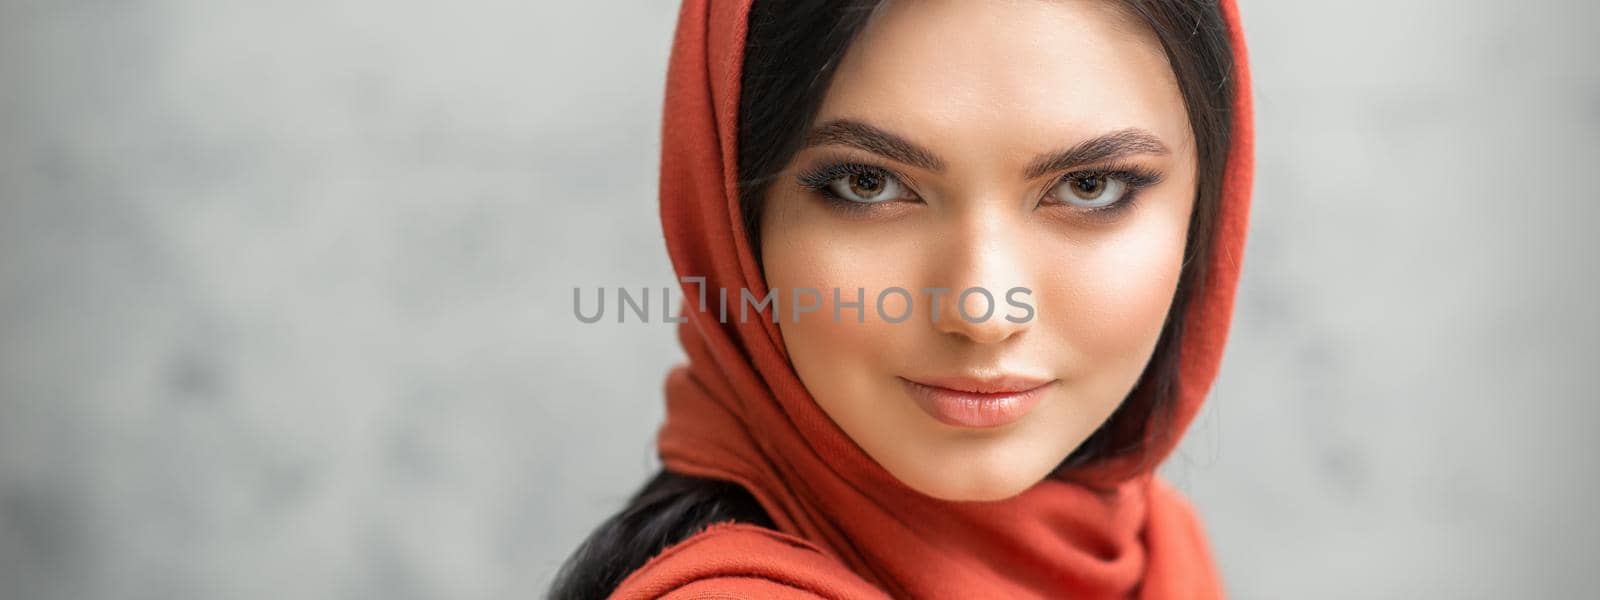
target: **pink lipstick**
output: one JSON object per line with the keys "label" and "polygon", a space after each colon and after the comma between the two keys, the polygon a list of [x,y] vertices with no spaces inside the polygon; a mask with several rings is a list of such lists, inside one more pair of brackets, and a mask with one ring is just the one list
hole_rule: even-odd
{"label": "pink lipstick", "polygon": [[952,426],[968,428],[989,428],[1000,427],[1021,419],[1042,399],[1044,391],[1057,380],[1014,375],[990,378],[961,377],[949,378],[899,378],[921,409],[941,422]]}

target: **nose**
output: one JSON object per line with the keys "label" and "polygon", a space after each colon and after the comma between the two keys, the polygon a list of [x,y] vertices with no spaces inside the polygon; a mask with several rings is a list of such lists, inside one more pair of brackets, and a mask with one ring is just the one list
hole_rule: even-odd
{"label": "nose", "polygon": [[961,215],[952,215],[948,225],[951,235],[945,236],[937,251],[935,285],[950,290],[938,298],[933,327],[942,333],[980,344],[997,344],[1018,336],[1029,328],[1036,314],[1033,288],[1027,280],[1028,262],[1024,219],[1000,210],[973,210]]}

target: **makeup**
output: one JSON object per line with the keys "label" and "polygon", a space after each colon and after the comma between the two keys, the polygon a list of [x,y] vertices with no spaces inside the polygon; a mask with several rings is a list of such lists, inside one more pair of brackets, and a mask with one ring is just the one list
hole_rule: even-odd
{"label": "makeup", "polygon": [[899,378],[906,390],[924,412],[943,423],[956,427],[982,429],[1001,427],[1022,419],[1037,405],[1047,389],[1057,381],[1023,376],[1005,376],[991,379],[957,378]]}

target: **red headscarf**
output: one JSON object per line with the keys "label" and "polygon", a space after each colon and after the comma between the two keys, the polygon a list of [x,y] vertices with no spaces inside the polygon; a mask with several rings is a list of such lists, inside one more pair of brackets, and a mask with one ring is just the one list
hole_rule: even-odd
{"label": "red headscarf", "polygon": [[[714,302],[699,312],[700,284],[683,285],[687,319],[678,330],[689,363],[672,371],[666,383],[666,420],[659,433],[658,448],[664,467],[678,473],[733,482],[749,491],[773,519],[778,531],[742,524],[717,524],[661,553],[621,583],[616,597],[880,598],[884,597],[949,598],[1089,597],[1200,598],[1221,596],[1221,586],[1202,529],[1187,502],[1147,469],[1120,478],[1109,493],[1049,478],[1010,499],[994,502],[953,502],[932,498],[907,487],[868,456],[817,405],[792,369],[776,325],[765,319],[719,323]],[[670,257],[680,277],[704,277],[710,299],[722,288],[764,296],[767,289],[744,231],[736,182],[739,88],[749,0],[684,0],[681,9],[667,77],[660,186],[661,215]],[[1229,325],[1247,225],[1252,169],[1252,117],[1243,38],[1234,1],[1221,1],[1235,54],[1233,132],[1206,285],[1187,307],[1173,432],[1181,432],[1195,416],[1218,370]],[[1151,438],[1155,457],[1167,456],[1180,435]],[[1100,474],[1127,470],[1127,463],[1095,466]]]}

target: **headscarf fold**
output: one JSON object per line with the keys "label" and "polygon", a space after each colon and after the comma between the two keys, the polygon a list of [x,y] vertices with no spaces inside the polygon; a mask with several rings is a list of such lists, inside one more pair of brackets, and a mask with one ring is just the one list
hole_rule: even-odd
{"label": "headscarf fold", "polygon": [[[737,112],[749,0],[685,0],[681,8],[668,71],[662,142],[660,212],[671,261],[680,278],[705,277],[682,284],[686,318],[677,331],[688,360],[669,374],[666,384],[666,418],[656,441],[664,468],[678,473],[734,482],[750,492],[771,517],[778,531],[826,554],[860,578],[894,597],[936,598],[1113,597],[1218,597],[1222,590],[1202,529],[1189,505],[1146,466],[1104,490],[1050,477],[1011,499],[991,502],[952,502],[929,497],[906,486],[869,457],[812,399],[788,360],[777,325],[766,319],[720,321],[717,313],[716,290],[749,290],[760,299],[768,291],[743,227],[737,183]],[[1234,1],[1220,2],[1235,54],[1232,135],[1206,283],[1186,308],[1177,396],[1167,435],[1150,438],[1150,456],[1166,457],[1199,409],[1218,371],[1228,331],[1248,219],[1252,166],[1252,118],[1245,46]],[[772,579],[768,561],[705,543],[694,560],[715,564],[704,573]],[[645,572],[637,572],[618,590],[664,590],[663,576],[687,584],[690,575]],[[1095,465],[1108,473],[1123,465]],[[710,301],[699,306],[702,289]]]}

